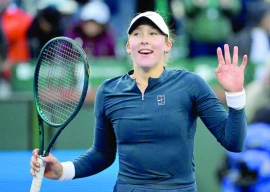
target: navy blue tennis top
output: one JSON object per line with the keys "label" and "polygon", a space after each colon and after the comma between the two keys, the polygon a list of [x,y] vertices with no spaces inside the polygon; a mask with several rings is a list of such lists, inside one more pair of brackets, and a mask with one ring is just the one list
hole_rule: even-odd
{"label": "navy blue tennis top", "polygon": [[107,80],[99,87],[96,96],[94,112],[95,118],[95,133],[93,146],[82,155],[74,160],[75,172],[75,178],[86,177],[100,172],[110,166],[115,160],[116,152],[119,156],[119,170],[117,180],[117,184],[124,184],[148,186],[153,186],[156,188],[162,188],[162,186],[173,186],[185,188],[189,186],[194,186],[195,178],[193,157],[194,149],[194,138],[196,130],[197,120],[199,116],[205,125],[223,147],[229,151],[235,152],[239,152],[243,149],[246,136],[246,121],[244,109],[237,110],[229,107],[228,113],[223,107],[210,86],[199,76],[192,72],[185,70],[171,70],[165,69],[160,78],[149,78],[148,86],[143,95],[139,90],[134,79],[131,78],[132,71],[122,76]]}

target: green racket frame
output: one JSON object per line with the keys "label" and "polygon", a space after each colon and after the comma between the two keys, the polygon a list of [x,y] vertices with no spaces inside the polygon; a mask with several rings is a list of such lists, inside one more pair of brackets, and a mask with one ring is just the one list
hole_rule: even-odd
{"label": "green racket frame", "polygon": [[[77,114],[81,108],[84,102],[87,93],[89,80],[90,70],[88,61],[86,53],[84,51],[79,44],[75,41],[67,37],[56,37],[47,42],[42,49],[39,56],[35,70],[34,77],[34,100],[35,104],[38,114],[39,136],[39,155],[44,157],[48,155],[54,144],[56,140],[60,134],[66,126]],[[83,85],[83,89],[79,103],[71,116],[67,119],[65,123],[61,124],[55,124],[47,120],[47,119],[39,106],[39,100],[37,90],[38,79],[38,75],[41,64],[41,60],[43,51],[53,43],[57,41],[63,41],[63,40],[68,42],[75,46],[79,53],[83,56],[84,69],[84,76],[85,76]],[[44,127],[43,122],[53,127],[59,128],[55,134],[50,141],[45,151],[44,150]]]}

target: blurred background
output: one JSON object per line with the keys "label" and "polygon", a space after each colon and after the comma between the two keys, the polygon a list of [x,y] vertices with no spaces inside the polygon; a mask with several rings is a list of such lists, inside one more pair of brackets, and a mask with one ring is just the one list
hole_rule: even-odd
{"label": "blurred background", "polygon": [[[235,45],[239,46],[240,58],[246,53],[250,59],[245,71],[245,86],[247,97],[246,113],[248,122],[248,137],[245,150],[239,154],[229,153],[222,148],[199,119],[195,142],[195,159],[197,183],[199,192],[239,192],[246,191],[270,192],[270,186],[270,109],[270,0],[264,0],[117,0],[0,0],[0,150],[0,185],[1,191],[29,191],[32,180],[29,163],[32,149],[38,148],[38,128],[32,90],[35,64],[40,51],[45,43],[56,36],[66,36],[74,39],[80,43],[86,52],[89,58],[91,69],[90,85],[86,100],[81,111],[62,133],[54,146],[53,153],[60,161],[72,160],[92,145],[93,137],[93,105],[96,88],[106,79],[124,74],[133,68],[131,61],[125,50],[128,24],[137,13],[147,11],[158,11],[165,19],[175,36],[173,49],[170,54],[167,68],[188,69],[197,73],[205,79],[213,88],[222,104],[226,106],[224,92],[216,81],[214,71],[217,66],[216,49],[228,42],[231,48]],[[116,178],[118,166],[117,160],[109,169],[92,177],[74,181],[60,183],[44,179],[43,191],[94,191],[101,192],[112,191]],[[55,131],[48,127],[46,138],[46,143]]]}

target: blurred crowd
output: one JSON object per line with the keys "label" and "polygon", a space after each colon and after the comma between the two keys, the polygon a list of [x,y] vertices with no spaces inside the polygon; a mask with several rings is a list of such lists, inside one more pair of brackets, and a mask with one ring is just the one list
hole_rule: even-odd
{"label": "blurred crowd", "polygon": [[125,50],[125,44],[127,39],[126,30],[130,21],[136,13],[151,10],[160,12],[165,18],[171,29],[175,35],[175,46],[172,59],[207,57],[215,56],[217,47],[222,46],[228,42],[231,46],[238,45],[241,55],[247,54],[253,65],[256,65],[256,70],[254,78],[259,79],[262,77],[263,64],[266,60],[270,47],[269,43],[270,19],[270,14],[269,10],[270,4],[268,0],[152,0],[145,1],[141,0],[56,0],[0,0],[0,16],[1,20],[0,35],[0,60],[2,61],[0,67],[1,77],[8,81],[11,79],[11,67],[17,64],[35,60],[44,44],[54,37],[61,36],[66,36],[74,39],[80,43],[85,50],[89,57],[100,57],[123,58],[127,57]]}
{"label": "blurred crowd", "polygon": [[[126,32],[129,23],[136,13],[152,10],[161,13],[173,31],[175,38],[175,44],[172,56],[174,60],[186,58],[215,57],[217,47],[222,46],[227,42],[231,47],[237,45],[241,56],[247,54],[250,60],[247,68],[254,67],[254,74],[252,80],[246,87],[247,96],[246,115],[252,130],[256,129],[269,128],[270,109],[270,0],[146,0],[70,0],[0,0],[0,95],[5,95],[9,90],[12,77],[12,68],[18,64],[22,65],[36,60],[42,48],[50,39],[60,36],[67,36],[79,42],[89,56],[94,58],[107,57],[115,59],[128,57],[125,51],[125,44],[128,38]],[[235,160],[232,167],[227,163],[225,168],[219,169],[219,178],[225,189],[229,180],[231,185],[240,185],[238,180],[230,180],[232,171],[236,170],[236,164],[242,157],[233,157],[229,153],[226,159]],[[264,165],[267,173],[268,182],[270,178],[270,159],[267,165],[260,163],[256,166],[250,166],[246,161],[245,168],[247,172],[256,172],[251,183],[241,181],[243,185],[254,184],[259,178],[259,165]],[[249,148],[259,150],[266,150],[258,144]],[[256,142],[263,141],[263,139],[257,139]],[[246,157],[247,161],[252,161]],[[243,164],[238,166],[243,168]],[[238,187],[236,191],[241,191]]]}

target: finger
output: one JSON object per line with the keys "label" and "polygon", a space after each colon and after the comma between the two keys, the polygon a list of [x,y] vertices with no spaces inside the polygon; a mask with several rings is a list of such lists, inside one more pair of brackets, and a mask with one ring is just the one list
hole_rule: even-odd
{"label": "finger", "polygon": [[229,64],[227,65],[231,64],[231,58],[228,44],[225,44],[224,47],[225,60],[225,64]]}
{"label": "finger", "polygon": [[39,149],[34,149],[32,152],[33,155],[38,156],[39,152]]}
{"label": "finger", "polygon": [[244,54],[242,63],[240,67],[243,69],[245,69],[245,68],[247,64],[248,58],[246,54],[245,56]]}
{"label": "finger", "polygon": [[233,60],[233,65],[239,66],[238,65],[238,47],[236,46],[234,46]]}
{"label": "finger", "polygon": [[42,160],[47,163],[49,160],[48,156],[46,157],[41,157]]}
{"label": "finger", "polygon": [[34,171],[39,171],[39,166],[38,166],[32,162],[30,162],[31,169],[36,170]]}
{"label": "finger", "polygon": [[30,174],[33,176],[35,176],[35,171],[32,169],[30,169]]}
{"label": "finger", "polygon": [[219,46],[217,50],[217,55],[219,64],[224,65],[225,65],[224,58],[222,52],[222,50]]}
{"label": "finger", "polygon": [[39,157],[34,155],[31,157],[31,161],[35,163],[38,163],[37,158]]}
{"label": "finger", "polygon": [[37,164],[32,162],[33,161],[30,161],[30,165],[32,170],[39,171],[40,170],[38,165],[37,167]]}
{"label": "finger", "polygon": [[43,161],[47,163],[52,162],[55,160],[55,157],[50,154],[49,155],[45,157],[41,157]]}
{"label": "finger", "polygon": [[40,166],[35,156],[32,156],[30,163],[30,166],[36,168],[38,168]]}

